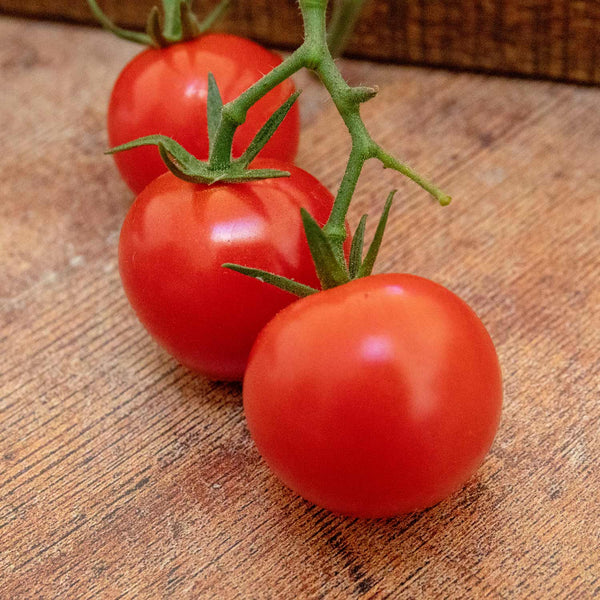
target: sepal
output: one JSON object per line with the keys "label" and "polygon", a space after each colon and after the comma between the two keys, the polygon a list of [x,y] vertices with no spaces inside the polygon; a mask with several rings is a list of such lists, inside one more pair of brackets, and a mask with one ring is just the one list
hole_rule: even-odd
{"label": "sepal", "polygon": [[365,257],[360,267],[356,276],[358,278],[369,276],[372,272],[382,241],[391,207],[396,190],[392,190],[388,196],[381,216],[379,221],[372,241]]}
{"label": "sepal", "polygon": [[293,294],[299,297],[304,297],[318,292],[318,290],[309,286],[300,283],[288,278],[259,269],[244,266],[231,263],[223,263],[223,267],[254,278],[260,281],[274,286],[285,291]]}
{"label": "sepal", "polygon": [[181,179],[195,183],[213,184],[222,181],[236,183],[261,179],[281,177],[290,177],[290,172],[273,169],[248,169],[233,164],[222,170],[215,170],[210,168],[207,162],[200,161],[174,140],[164,135],[149,135],[109,149],[106,153],[112,154],[148,145],[156,145],[164,162],[168,169]]}
{"label": "sepal", "polygon": [[264,147],[280,125],[298,98],[301,92],[296,91],[272,114],[250,143],[242,156],[235,160],[233,164],[238,164],[245,168],[249,165]]}
{"label": "sepal", "polygon": [[329,239],[318,224],[305,208],[301,208],[301,214],[305,233],[317,274],[321,283],[323,289],[328,289],[346,283],[350,280],[345,264],[341,264],[337,257],[333,247]]}
{"label": "sepal", "polygon": [[362,258],[364,239],[364,235],[367,218],[366,214],[361,217],[361,218],[354,235],[352,241],[348,264],[350,278],[352,279],[356,278],[362,262]]}

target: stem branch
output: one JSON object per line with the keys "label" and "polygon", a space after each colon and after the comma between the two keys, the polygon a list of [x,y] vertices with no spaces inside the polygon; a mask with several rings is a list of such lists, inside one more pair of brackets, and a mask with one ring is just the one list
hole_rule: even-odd
{"label": "stem branch", "polygon": [[[350,134],[352,143],[350,155],[327,223],[322,228],[303,212],[303,220],[308,242],[323,289],[343,283],[354,277],[370,273],[381,242],[391,203],[391,194],[388,199],[373,242],[365,261],[360,262],[365,216],[360,222],[358,234],[360,243],[354,246],[350,264],[345,263],[344,246],[346,231],[345,222],[349,207],[365,162],[370,159],[378,159],[385,168],[391,168],[407,176],[428,192],[442,205],[450,203],[450,197],[386,151],[374,141],[360,115],[360,105],[375,96],[378,89],[361,86],[352,87],[346,82],[336,65],[327,42],[326,19],[327,0],[298,0],[303,20],[305,38],[301,46],[278,66],[235,99],[223,107],[208,168],[224,168],[231,164],[231,145],[236,127],[243,123],[251,106],[277,85],[304,67],[315,72],[327,90]],[[237,265],[237,270],[254,276],[258,273],[270,277],[269,283],[300,295],[305,295],[306,289],[299,294],[293,281],[285,282],[271,274]],[[340,0],[336,10],[343,5],[354,9],[353,18],[357,18],[365,0]],[[335,19],[342,20],[340,13],[334,19],[334,33],[341,26]]]}
{"label": "stem branch", "polygon": [[[220,124],[216,133],[214,146],[210,161],[210,169],[224,169],[231,163],[231,146],[236,128],[244,122],[248,111],[254,104],[275,87],[304,67],[315,71],[330,95],[352,138],[352,148],[345,174],[337,194],[331,215],[326,225],[326,232],[331,235],[337,247],[343,230],[345,235],[345,218],[364,163],[371,158],[379,159],[384,167],[392,168],[407,176],[427,191],[442,205],[448,204],[450,200],[448,196],[409,167],[385,151],[373,140],[360,116],[360,104],[372,98],[377,92],[375,88],[352,87],[347,84],[336,65],[327,44],[326,17],[327,0],[298,0],[304,24],[305,40],[298,49],[234,100],[224,105]],[[362,2],[354,2],[356,9]]]}

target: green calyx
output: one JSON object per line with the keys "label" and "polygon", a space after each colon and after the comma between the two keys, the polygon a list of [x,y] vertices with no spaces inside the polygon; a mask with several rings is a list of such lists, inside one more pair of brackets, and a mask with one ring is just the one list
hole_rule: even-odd
{"label": "green calyx", "polygon": [[116,25],[107,17],[94,0],[87,0],[88,5],[93,14],[106,29],[123,39],[155,48],[163,48],[173,44],[194,39],[207,31],[222,17],[231,0],[222,0],[217,6],[204,20],[200,21],[193,12],[191,6],[193,0],[161,0],[162,14],[158,6],[154,6],[150,12],[147,20],[145,33],[124,29]]}
{"label": "green calyx", "polygon": [[228,183],[238,183],[267,178],[288,177],[291,173],[275,169],[251,169],[250,165],[277,129],[301,93],[297,91],[275,111],[255,136],[240,158],[232,159],[231,148],[235,127],[229,136],[216,137],[222,121],[223,107],[222,99],[213,75],[209,72],[208,79],[207,110],[207,120],[210,152],[208,161],[199,160],[173,139],[163,135],[152,135],[143,137],[110,149],[105,153],[110,154],[148,145],[156,145],[163,161],[169,170],[179,178],[195,183],[212,184],[219,182]]}
{"label": "green calyx", "polygon": [[[327,234],[306,210],[302,209],[301,214],[305,233],[318,276],[323,290],[345,284],[352,280],[371,275],[383,238],[394,195],[397,190],[393,190],[388,196],[372,241],[366,253],[363,258],[364,242],[364,234],[367,218],[366,213],[361,219],[353,237],[352,243],[348,259],[338,254],[334,244]],[[320,291],[287,278],[258,269],[227,263],[222,266],[270,284],[300,297],[304,297]]]}

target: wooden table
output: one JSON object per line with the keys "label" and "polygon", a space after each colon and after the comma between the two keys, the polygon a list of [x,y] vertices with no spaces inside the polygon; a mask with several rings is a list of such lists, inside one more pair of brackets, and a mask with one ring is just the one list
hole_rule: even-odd
{"label": "wooden table", "polygon": [[[379,270],[404,270],[428,276],[452,288],[476,309],[496,341],[505,377],[505,408],[499,433],[485,464],[463,490],[428,511],[388,520],[366,521],[340,517],[314,507],[283,488],[260,460],[245,428],[240,385],[210,382],[183,369],[156,346],[136,320],[121,290],[115,257],[119,228],[132,198],[103,149],[107,146],[104,121],[109,90],[120,68],[138,49],[99,30],[7,19],[0,21],[1,172],[0,371],[0,596],[3,600],[62,598],[420,598],[593,598],[600,591],[599,285],[600,89],[343,61],[345,76],[355,83],[378,83],[381,95],[363,109],[374,137],[454,195],[454,205],[440,209],[416,186],[373,164],[366,169],[351,216],[354,224],[365,209],[376,217],[390,188],[400,188]],[[305,125],[298,162],[334,189],[340,178],[349,140],[334,110],[311,77],[300,78]]]}

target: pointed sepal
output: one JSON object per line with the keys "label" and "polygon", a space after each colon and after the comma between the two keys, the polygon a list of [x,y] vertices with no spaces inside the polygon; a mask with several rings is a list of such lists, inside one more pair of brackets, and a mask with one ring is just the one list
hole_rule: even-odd
{"label": "pointed sepal", "polygon": [[280,125],[298,98],[301,92],[296,91],[272,114],[250,143],[242,156],[236,159],[235,163],[245,167],[249,165],[264,147]]}
{"label": "pointed sepal", "polygon": [[358,278],[371,275],[379,250],[381,245],[391,206],[396,190],[393,190],[388,196],[373,239],[368,250],[364,260],[359,269],[357,275]]}
{"label": "pointed sepal", "polygon": [[183,40],[190,40],[195,38],[205,31],[201,28],[201,24],[192,10],[190,2],[181,2],[180,7],[180,20],[181,36]]}
{"label": "pointed sepal", "polygon": [[364,239],[364,235],[367,218],[366,214],[361,217],[361,218],[354,235],[352,241],[348,264],[349,274],[351,279],[356,278],[362,262],[362,258]]}
{"label": "pointed sepal", "polygon": [[221,121],[221,112],[223,104],[221,95],[217,84],[213,74],[209,71],[208,78],[207,107],[207,120],[209,144],[210,150],[212,149],[216,133]]}
{"label": "pointed sepal", "polygon": [[317,274],[321,283],[323,289],[328,289],[346,283],[350,280],[345,264],[340,264],[337,258],[333,247],[329,239],[315,220],[303,207],[301,213],[305,233]]}
{"label": "pointed sepal", "polygon": [[146,33],[151,41],[150,45],[156,48],[163,48],[168,46],[170,42],[163,34],[160,21],[160,12],[157,6],[154,6],[149,13],[146,24]]}
{"label": "pointed sepal", "polygon": [[87,0],[87,3],[91,11],[96,18],[102,25],[106,29],[118,37],[125,40],[144,45],[150,46],[154,45],[152,39],[146,34],[140,32],[128,30],[117,26],[107,17],[97,4],[95,0]]}
{"label": "pointed sepal", "polygon": [[259,269],[253,268],[231,263],[224,263],[222,266],[233,271],[252,277],[260,281],[274,286],[285,291],[293,294],[299,297],[305,297],[318,292],[318,290],[309,286],[300,283],[288,278]]}

